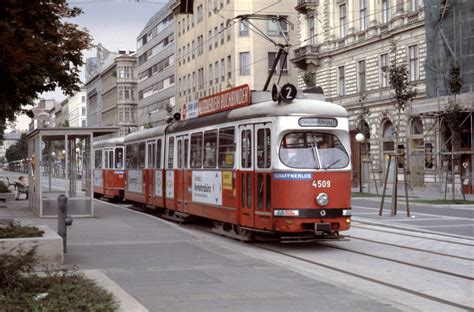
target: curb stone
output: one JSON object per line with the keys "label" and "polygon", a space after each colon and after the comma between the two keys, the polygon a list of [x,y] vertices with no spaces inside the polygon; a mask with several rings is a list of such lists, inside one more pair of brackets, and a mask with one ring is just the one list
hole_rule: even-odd
{"label": "curb stone", "polygon": [[117,301],[119,302],[120,306],[118,312],[148,312],[149,310],[143,306],[143,305],[130,295],[111,279],[101,270],[80,270],[79,272],[83,273],[86,277],[96,282],[96,284],[102,287],[108,291],[113,294]]}

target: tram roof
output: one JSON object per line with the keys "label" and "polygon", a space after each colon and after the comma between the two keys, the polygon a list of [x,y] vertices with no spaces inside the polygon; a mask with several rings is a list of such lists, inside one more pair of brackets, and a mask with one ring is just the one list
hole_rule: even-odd
{"label": "tram roof", "polygon": [[103,140],[97,141],[93,143],[94,148],[110,147],[119,146],[123,145],[124,141],[124,137],[120,137],[118,138],[114,138]]}
{"label": "tram roof", "polygon": [[162,135],[165,133],[166,129],[169,125],[162,125],[160,126],[135,132],[129,134],[124,138],[124,142],[129,142],[134,141],[141,140]]}
{"label": "tram roof", "polygon": [[347,118],[348,114],[346,110],[340,105],[324,101],[323,95],[298,92],[297,98],[289,103],[282,102],[280,103],[272,101],[270,92],[256,91],[252,91],[252,105],[197,118],[181,121],[171,124],[167,132],[179,132],[206,126],[213,124],[217,124],[253,118],[285,116],[296,116],[333,117],[340,117]]}
{"label": "tram roof", "polygon": [[299,90],[296,99],[289,103],[282,102],[280,103],[272,101],[271,92],[257,91],[252,91],[252,103],[247,106],[238,108],[188,120],[182,120],[169,124],[128,134],[124,139],[124,143],[142,140],[162,135],[166,132],[173,133],[229,122],[254,118],[284,116],[296,116],[333,117],[331,118],[340,117],[347,118],[348,114],[346,110],[340,105],[324,101],[324,96],[320,94],[304,93]]}

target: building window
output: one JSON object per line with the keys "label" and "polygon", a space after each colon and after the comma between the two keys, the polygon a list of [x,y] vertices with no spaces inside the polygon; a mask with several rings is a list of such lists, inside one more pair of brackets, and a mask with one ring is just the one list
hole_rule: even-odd
{"label": "building window", "polygon": [[384,54],[383,53],[380,57],[380,83],[381,81],[380,86],[383,87],[387,87],[388,85],[388,73],[389,69],[388,58],[388,53]]}
{"label": "building window", "polygon": [[243,20],[245,21],[240,21],[239,26],[239,36],[249,36],[249,30],[248,26],[247,21]]}
{"label": "building window", "polygon": [[224,81],[225,77],[225,60],[223,57],[220,62],[220,71],[221,81]]}
{"label": "building window", "polygon": [[200,68],[199,70],[198,68],[198,89],[201,90],[204,88],[204,68]]}
{"label": "building window", "polygon": [[212,37],[212,30],[209,30],[208,32],[208,36],[209,50],[212,50],[212,40],[213,42]]}
{"label": "building window", "polygon": [[365,60],[363,60],[358,62],[358,80],[359,92],[365,92],[366,90],[366,67]]}
{"label": "building window", "polygon": [[221,45],[223,45],[225,40],[224,25],[224,23],[221,23],[220,26],[220,30],[219,34],[220,40]]}
{"label": "building window", "polygon": [[389,6],[388,1],[390,0],[382,0],[382,23],[387,23],[389,20]]}
{"label": "building window", "polygon": [[309,37],[307,38],[308,44],[314,45],[315,43],[315,19],[313,15],[309,15],[307,18],[308,31]]}
{"label": "building window", "polygon": [[288,37],[288,24],[286,20],[288,18],[284,17],[281,17],[281,20],[267,20],[267,34],[270,36],[281,36],[286,35],[284,36]]}
{"label": "building window", "polygon": [[217,60],[214,65],[214,70],[215,76],[214,74],[215,82],[216,83],[218,83],[219,79],[219,63]]}
{"label": "building window", "polygon": [[86,101],[86,97],[84,96],[82,96],[82,103],[85,103]]}
{"label": "building window", "polygon": [[[278,73],[287,74],[288,72],[288,58],[285,59],[283,54],[280,58],[279,62],[276,67],[274,72],[280,74]],[[271,71],[273,64],[276,58],[277,53],[275,52],[269,52],[268,55],[268,70]]]}
{"label": "building window", "polygon": [[409,55],[410,75],[410,80],[412,81],[419,80],[419,65],[418,50],[418,46],[416,45],[412,45],[414,46],[409,46]]}
{"label": "building window", "polygon": [[345,37],[347,32],[346,10],[346,5],[344,4],[339,6],[339,18],[340,36],[341,38]]}
{"label": "building window", "polygon": [[81,110],[82,110],[81,113],[82,116],[86,116],[86,107],[82,107]]}
{"label": "building window", "polygon": [[214,29],[214,37],[213,39],[214,43],[214,47],[216,48],[218,47],[219,35],[218,29],[217,25]]}
{"label": "building window", "polygon": [[210,64],[209,67],[208,74],[209,84],[212,85],[213,79],[213,64]]}
{"label": "building window", "polygon": [[366,0],[360,0],[360,29],[361,31],[365,31],[366,29],[366,15],[367,11],[366,4]]}
{"label": "building window", "polygon": [[345,68],[344,66],[340,66],[339,68],[338,66],[339,86],[339,96],[344,96],[345,94]]}
{"label": "building window", "polygon": [[212,14],[213,7],[212,2],[212,0],[208,0],[208,16],[211,16]]}
{"label": "building window", "polygon": [[250,75],[250,57],[249,52],[242,52],[239,54],[240,58],[240,75]]}
{"label": "building window", "polygon": [[203,43],[204,45],[203,39],[203,35],[199,35],[201,36],[198,36],[197,41],[197,46],[198,44],[197,50],[198,48],[197,52],[198,56],[203,54]]}
{"label": "building window", "polygon": [[227,78],[230,79],[231,79],[232,75],[232,68],[233,66],[231,60],[231,55],[228,55],[227,58]]}
{"label": "building window", "polygon": [[416,11],[418,8],[418,0],[410,0],[410,7],[411,11]]}

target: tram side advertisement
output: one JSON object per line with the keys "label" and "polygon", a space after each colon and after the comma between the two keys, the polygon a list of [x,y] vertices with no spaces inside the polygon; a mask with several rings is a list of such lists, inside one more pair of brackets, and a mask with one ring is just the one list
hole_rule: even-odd
{"label": "tram side advertisement", "polygon": [[142,193],[142,183],[143,185],[142,176],[142,171],[140,170],[128,170],[127,181],[128,191],[136,193]]}
{"label": "tram side advertisement", "polygon": [[192,201],[197,202],[215,205],[222,205],[222,173],[213,171],[199,171],[193,172],[192,179]]}
{"label": "tram side advertisement", "polygon": [[103,182],[102,169],[94,169],[93,174],[93,180],[94,186],[102,188],[103,186]]}
{"label": "tram side advertisement", "polygon": [[164,196],[163,195],[162,188],[163,190],[163,181],[162,174],[161,170],[155,170],[155,196],[160,197]]}

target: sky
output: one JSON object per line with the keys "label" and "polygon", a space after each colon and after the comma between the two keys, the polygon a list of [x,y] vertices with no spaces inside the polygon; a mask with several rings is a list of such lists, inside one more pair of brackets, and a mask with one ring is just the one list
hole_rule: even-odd
{"label": "sky", "polygon": [[[136,40],[138,35],[143,29],[149,18],[155,14],[163,5],[167,3],[167,0],[68,0],[69,5],[79,7],[83,10],[83,14],[69,21],[78,24],[80,28],[87,28],[93,38],[93,44],[101,43],[104,47],[110,51],[118,51],[119,49],[130,50],[137,50]],[[25,114],[17,118],[16,128],[19,130],[27,130],[30,120]],[[52,98],[58,101],[62,101],[66,96],[59,90],[43,94],[39,98]],[[97,55],[95,50],[84,51],[84,57],[91,57]],[[84,69],[82,69],[81,75],[81,79],[84,80]]]}

